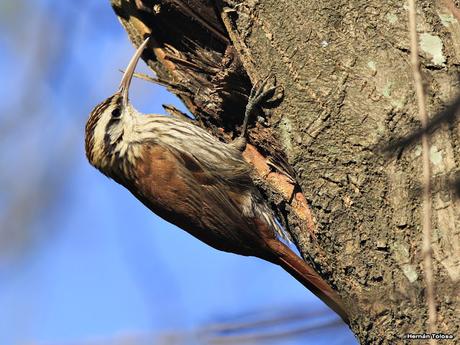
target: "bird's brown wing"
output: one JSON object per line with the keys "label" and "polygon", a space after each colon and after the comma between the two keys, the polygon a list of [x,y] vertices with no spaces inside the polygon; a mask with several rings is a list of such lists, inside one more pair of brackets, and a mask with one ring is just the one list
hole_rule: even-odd
{"label": "bird's brown wing", "polygon": [[[234,252],[239,254],[260,256],[259,249],[265,248],[265,238],[268,234],[260,234],[254,220],[258,216],[255,211],[256,207],[254,197],[256,191],[249,174],[250,170],[245,167],[236,167],[234,173],[218,174],[218,170],[211,170],[196,156],[188,152],[176,151],[175,155],[183,162],[187,169],[181,172],[184,180],[188,182],[190,193],[187,200],[190,204],[194,204],[199,210],[201,225],[204,229],[213,233],[219,245],[213,244],[214,247],[225,245],[219,249]],[[273,232],[270,237],[274,236]]]}
{"label": "bird's brown wing", "polygon": [[264,247],[264,240],[258,232],[253,218],[247,208],[253,207],[250,188],[254,188],[248,174],[235,174],[234,181],[230,175],[224,180],[209,171],[199,159],[190,153],[181,151],[174,148],[152,144],[144,149],[142,162],[138,162],[139,172],[131,185],[126,185],[136,197],[155,213],[161,217],[185,230],[200,240],[217,249],[244,255],[260,256],[259,249]]}

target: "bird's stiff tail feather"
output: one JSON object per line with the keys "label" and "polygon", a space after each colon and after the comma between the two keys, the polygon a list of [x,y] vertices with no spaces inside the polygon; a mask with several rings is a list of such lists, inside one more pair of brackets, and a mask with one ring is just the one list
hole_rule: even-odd
{"label": "bird's stiff tail feather", "polygon": [[319,274],[315,272],[311,266],[310,266],[299,257],[283,243],[278,242],[277,244],[278,264],[288,272],[297,280],[317,296],[340,316],[345,323],[349,324],[349,318],[342,301],[338,294],[329,286]]}

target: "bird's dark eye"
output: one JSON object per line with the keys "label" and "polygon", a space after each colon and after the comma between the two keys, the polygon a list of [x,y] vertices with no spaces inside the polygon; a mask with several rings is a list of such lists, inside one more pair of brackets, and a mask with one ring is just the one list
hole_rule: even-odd
{"label": "bird's dark eye", "polygon": [[115,118],[119,118],[121,114],[121,111],[119,107],[117,107],[113,109],[111,114],[113,118],[114,117]]}

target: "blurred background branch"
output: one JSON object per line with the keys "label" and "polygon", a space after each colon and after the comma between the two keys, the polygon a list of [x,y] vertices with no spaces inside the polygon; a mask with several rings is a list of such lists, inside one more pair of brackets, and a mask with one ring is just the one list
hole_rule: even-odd
{"label": "blurred background branch", "polygon": [[[203,345],[224,344],[277,344],[294,339],[304,339],[313,333],[337,331],[341,326],[341,321],[337,319],[330,319],[327,310],[321,311],[303,312],[298,308],[292,307],[275,311],[261,310],[234,316],[229,322],[214,323],[188,331],[177,330],[172,332],[162,332],[158,334],[129,334],[107,339],[68,344],[70,345],[131,344],[182,345],[197,344]],[[335,344],[347,344],[347,340],[343,339]]]}

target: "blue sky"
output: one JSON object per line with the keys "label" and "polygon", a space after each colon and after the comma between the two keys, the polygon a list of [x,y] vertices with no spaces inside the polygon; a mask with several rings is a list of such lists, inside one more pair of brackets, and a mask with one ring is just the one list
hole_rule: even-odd
{"label": "blue sky", "polygon": [[[118,70],[124,68],[134,50],[107,1],[88,0],[79,2],[25,1],[8,0],[0,4],[0,71],[4,82],[0,84],[0,162],[0,227],[0,250],[0,344],[82,344],[88,341],[115,338],[122,335],[156,335],[166,332],[187,332],[217,322],[240,320],[241,316],[298,311],[328,311],[315,298],[280,268],[258,260],[215,251],[151,213],[123,188],[99,173],[86,162],[83,145],[84,125],[91,108],[116,90],[121,76]],[[143,112],[163,112],[161,103],[171,103],[185,110],[177,99],[162,88],[144,81],[134,80],[130,99]],[[285,338],[272,344],[355,344],[353,336],[344,326],[328,331],[316,331],[302,337]],[[328,312],[308,319],[311,324],[336,318]],[[148,72],[143,64],[138,70]]]}

